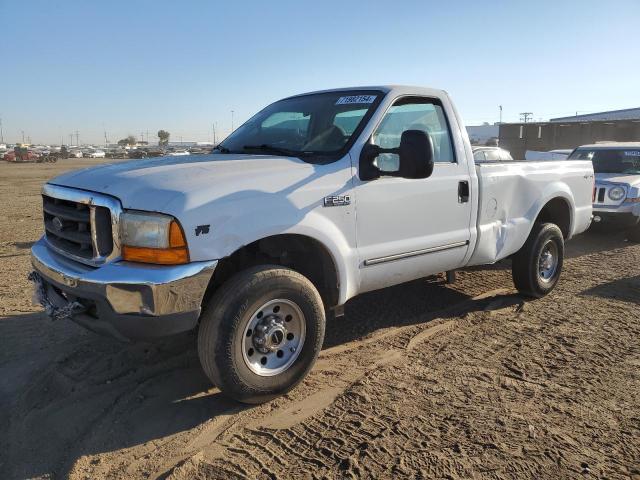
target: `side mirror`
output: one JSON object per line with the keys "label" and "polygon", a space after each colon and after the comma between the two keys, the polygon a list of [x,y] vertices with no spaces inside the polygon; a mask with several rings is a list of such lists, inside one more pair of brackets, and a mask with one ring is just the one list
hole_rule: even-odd
{"label": "side mirror", "polygon": [[400,166],[398,176],[406,178],[417,179],[428,178],[432,174],[434,166],[434,149],[432,140],[429,134],[420,130],[407,130],[402,133],[398,154],[400,161]]}
{"label": "side mirror", "polygon": [[[414,179],[420,179],[427,178],[432,174],[434,166],[434,149],[430,135],[423,131],[417,130],[407,130],[402,133],[399,147],[388,149],[371,144],[366,144],[362,149],[359,160],[359,176],[361,180],[366,181],[377,179],[382,175],[393,176]],[[399,169],[393,172],[383,171],[373,163],[380,154],[393,154],[398,155],[399,163]]]}
{"label": "side mirror", "polygon": [[363,146],[360,154],[359,163],[359,176],[361,180],[368,181],[378,179],[381,175],[381,171],[374,163],[375,159],[382,153],[382,147],[368,143]]}

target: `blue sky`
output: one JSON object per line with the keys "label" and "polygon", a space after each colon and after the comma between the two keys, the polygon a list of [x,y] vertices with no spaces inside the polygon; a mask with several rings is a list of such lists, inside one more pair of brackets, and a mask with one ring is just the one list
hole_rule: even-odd
{"label": "blue sky", "polygon": [[504,105],[504,121],[517,121],[519,112],[532,111],[535,119],[608,109],[640,107],[640,53],[637,34],[640,23],[640,0],[472,1],[267,1],[62,1],[0,0],[1,38],[0,112],[6,141],[19,141],[22,129],[35,142],[58,143],[78,129],[81,142],[102,142],[105,129],[111,141],[148,130],[153,140],[160,127],[170,131],[174,140],[210,140],[214,121],[220,136],[229,133],[233,109],[236,126],[268,103],[288,95],[324,88],[392,83],[413,84],[443,88],[452,95],[467,124],[498,121],[498,105]]}

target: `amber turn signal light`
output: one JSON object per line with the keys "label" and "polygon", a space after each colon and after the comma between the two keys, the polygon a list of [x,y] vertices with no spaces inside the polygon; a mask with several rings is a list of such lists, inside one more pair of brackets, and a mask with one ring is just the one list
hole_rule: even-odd
{"label": "amber turn signal light", "polygon": [[122,258],[127,261],[168,265],[184,264],[189,262],[189,255],[185,237],[182,228],[174,219],[169,226],[169,248],[161,248],[139,247],[124,245],[122,251]]}

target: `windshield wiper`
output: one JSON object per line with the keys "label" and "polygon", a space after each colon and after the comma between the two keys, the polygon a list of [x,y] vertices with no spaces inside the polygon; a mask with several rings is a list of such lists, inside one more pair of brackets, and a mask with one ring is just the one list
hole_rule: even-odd
{"label": "windshield wiper", "polygon": [[307,155],[311,152],[307,152],[287,149],[266,144],[262,144],[260,145],[244,145],[243,148],[245,150],[255,150],[262,151],[268,153],[273,153],[288,156],[293,156],[297,157]]}

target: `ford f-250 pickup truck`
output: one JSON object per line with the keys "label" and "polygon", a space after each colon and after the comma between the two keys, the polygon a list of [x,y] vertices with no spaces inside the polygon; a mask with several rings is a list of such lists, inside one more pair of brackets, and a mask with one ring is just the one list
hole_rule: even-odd
{"label": "ford f-250 pickup truck", "polygon": [[630,240],[640,243],[640,142],[604,142],[591,145],[585,145],[577,148],[570,154],[569,159],[584,160],[592,160],[596,177],[593,211],[594,215],[594,222],[630,228]]}
{"label": "ford f-250 pickup truck", "polygon": [[511,256],[514,284],[525,296],[540,297],[550,292],[558,281],[563,263],[564,241],[588,228],[591,220],[594,177],[591,161],[491,162],[476,165],[463,123],[446,91],[415,87],[381,86],[322,91],[290,97],[271,104],[238,128],[208,156],[170,157],[118,163],[67,173],[49,181],[43,188],[44,236],[32,247],[33,278],[38,298],[52,318],[70,318],[92,330],[130,339],[167,335],[198,328],[198,351],[205,374],[226,394],[242,402],[259,403],[289,391],[307,375],[322,348],[327,312],[337,313],[349,299],[361,293],[468,266],[490,264]]}

